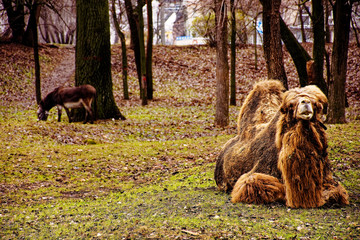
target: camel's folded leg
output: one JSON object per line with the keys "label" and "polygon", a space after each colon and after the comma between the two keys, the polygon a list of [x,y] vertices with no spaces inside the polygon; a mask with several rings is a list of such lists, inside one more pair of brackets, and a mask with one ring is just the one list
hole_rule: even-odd
{"label": "camel's folded leg", "polygon": [[334,181],[335,184],[325,184],[324,186],[324,190],[322,193],[322,198],[325,200],[326,204],[335,204],[348,205],[349,203],[349,196],[345,188],[339,183],[337,183]]}
{"label": "camel's folded leg", "polygon": [[231,201],[234,203],[239,202],[260,204],[265,203],[269,203],[278,201],[285,202],[285,189],[283,184],[276,178],[272,176],[264,174],[258,173],[251,173],[251,172],[242,175],[237,181],[235,185],[231,194],[232,198]]}

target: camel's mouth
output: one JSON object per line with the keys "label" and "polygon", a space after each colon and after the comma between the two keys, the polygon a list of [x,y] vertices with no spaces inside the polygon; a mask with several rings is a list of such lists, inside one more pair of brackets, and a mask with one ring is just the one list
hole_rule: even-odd
{"label": "camel's mouth", "polygon": [[301,119],[306,120],[310,120],[313,116],[313,112],[311,111],[306,111],[301,113],[297,116]]}
{"label": "camel's mouth", "polygon": [[305,120],[310,120],[313,116],[314,113],[312,105],[310,100],[306,98],[302,98],[298,100],[300,101],[299,102],[297,110],[297,118]]}

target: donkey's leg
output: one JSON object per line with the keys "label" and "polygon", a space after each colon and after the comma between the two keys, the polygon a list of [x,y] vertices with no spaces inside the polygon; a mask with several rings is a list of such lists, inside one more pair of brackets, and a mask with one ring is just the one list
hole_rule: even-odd
{"label": "donkey's leg", "polygon": [[71,114],[68,108],[66,107],[64,107],[65,110],[67,114],[69,121],[70,124],[72,122],[71,115]]}
{"label": "donkey's leg", "polygon": [[93,113],[91,107],[92,99],[88,100],[90,101],[84,100],[83,105],[85,109],[85,118],[84,123],[87,123],[88,122],[88,118],[90,114],[90,123],[93,123],[94,119],[93,117]]}
{"label": "donkey's leg", "polygon": [[85,118],[83,123],[86,124],[88,121],[88,114],[89,116],[88,111],[85,107]]}
{"label": "donkey's leg", "polygon": [[58,122],[62,121],[61,120],[62,111],[62,107],[61,106],[57,106],[58,114]]}

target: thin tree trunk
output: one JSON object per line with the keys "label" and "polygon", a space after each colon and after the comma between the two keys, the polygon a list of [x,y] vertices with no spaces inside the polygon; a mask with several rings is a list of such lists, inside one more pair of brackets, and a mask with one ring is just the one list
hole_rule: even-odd
{"label": "thin tree trunk", "polygon": [[306,39],[306,35],[304,27],[304,23],[302,13],[303,8],[301,3],[302,1],[303,0],[299,0],[298,7],[299,16],[301,27],[301,31],[302,41],[304,44],[307,40]]}
{"label": "thin tree trunk", "polygon": [[313,31],[314,39],[313,50],[313,54],[315,74],[315,79],[317,80],[316,84],[327,96],[328,90],[323,75],[324,64],[325,48],[325,42],[324,19],[324,15],[323,0],[312,0],[312,15]]}
{"label": "thin tree trunk", "polygon": [[236,23],[235,16],[236,14],[234,6],[234,0],[230,0],[231,18],[231,66],[231,75],[230,80],[231,84],[230,91],[231,92],[230,97],[230,105],[236,106],[236,81],[235,77],[236,53]]}
{"label": "thin tree trunk", "polygon": [[161,38],[161,44],[164,45],[166,44],[165,37],[165,18],[164,14],[165,16],[164,9],[164,1],[161,1],[160,4],[160,22]]}
{"label": "thin tree trunk", "polygon": [[[111,62],[110,39],[109,9],[107,0],[77,0],[76,3],[77,16],[76,37],[76,62],[75,81],[76,85],[90,84],[96,88],[97,92],[96,100],[97,118],[102,119],[108,119],[112,118],[117,119],[125,119],[116,105],[113,93],[113,87],[111,75]],[[76,110],[77,113],[74,120],[82,120],[84,115]]]}
{"label": "thin tree trunk", "polygon": [[144,5],[144,0],[138,0],[137,12],[138,18],[138,23],[139,41],[140,55],[141,75],[141,82],[140,89],[141,93],[140,93],[142,105],[147,105],[147,87],[146,66],[146,55],[145,51],[144,32],[144,21],[142,8]]}
{"label": "thin tree trunk", "polygon": [[255,57],[254,55],[255,59],[255,70],[258,70],[258,66],[257,65],[258,61],[257,48],[257,32],[256,25],[257,27],[256,23],[257,25],[256,21],[257,21],[255,17],[254,24],[254,53]]}
{"label": "thin tree trunk", "polygon": [[123,88],[123,92],[124,98],[125,100],[129,100],[128,81],[128,66],[127,55],[127,51],[125,35],[121,32],[123,34],[119,35],[121,43],[122,53],[122,62]]}
{"label": "thin tree trunk", "polygon": [[216,37],[217,41],[216,52],[216,77],[217,81],[216,90],[216,106],[215,121],[215,125],[222,127],[228,126],[229,121],[229,71],[227,55],[227,9],[226,2],[222,0],[215,0],[216,18]]}
{"label": "thin tree trunk", "polygon": [[264,55],[266,62],[267,70],[269,79],[276,79],[280,80],[283,84],[285,88],[288,88],[287,79],[284,66],[283,60],[283,56],[281,40],[280,25],[280,11],[281,0],[272,0],[264,1],[266,0],[261,0],[263,7],[263,41]]}
{"label": "thin tree trunk", "polygon": [[41,6],[38,0],[34,0],[34,1],[31,6],[29,2],[29,4],[27,7],[29,8],[30,12],[29,20],[28,21],[28,25],[25,32],[22,40],[24,45],[29,46],[34,46],[33,29],[34,24],[37,26],[40,15],[41,10]]}
{"label": "thin tree trunk", "polygon": [[281,17],[280,18],[281,39],[283,40],[283,41],[293,60],[297,70],[301,87],[305,87],[308,83],[308,77],[306,68],[306,64],[311,58],[310,56],[297,40]]}
{"label": "thin tree trunk", "polygon": [[131,33],[131,37],[132,47],[134,51],[135,61],[138,78],[140,91],[140,99],[141,97],[141,85],[142,79],[141,66],[141,62],[139,40],[138,23],[137,14],[136,14],[132,4],[131,0],[125,0],[125,7],[129,24]]}
{"label": "thin tree trunk", "polygon": [[330,15],[330,8],[329,4],[330,4],[328,0],[323,0],[323,4],[325,5],[325,41],[326,43],[330,43],[331,42],[330,29],[329,19]]}
{"label": "thin tree trunk", "polygon": [[[39,104],[41,100],[41,87],[40,70],[39,51],[38,44],[38,40],[37,23],[36,19],[32,21],[31,20],[32,27],[31,25],[32,31],[32,40],[34,52],[35,72],[35,82],[36,98],[37,104]],[[35,13],[39,7],[37,3],[37,1],[35,1],[32,6],[30,16],[33,16],[35,19]]]}
{"label": "thin tree trunk", "polygon": [[128,67],[127,56],[126,41],[124,33],[121,31],[119,22],[116,15],[115,2],[115,0],[112,0],[112,16],[117,34],[119,37],[121,42],[122,54],[122,69],[123,87],[123,91],[124,99],[127,100],[129,99],[128,86],[128,76],[127,69]]}
{"label": "thin tree trunk", "polygon": [[152,0],[147,0],[147,12],[148,20],[147,18],[148,24],[148,35],[147,44],[146,63],[146,68],[147,88],[147,98],[149,99],[153,99],[153,85],[152,66],[152,62],[153,42],[153,26],[152,7]]}
{"label": "thin tree trunk", "polygon": [[354,34],[356,41],[357,47],[360,48],[360,43],[358,35],[358,31],[357,28],[358,30],[356,23],[357,22],[353,19],[351,19],[352,28],[354,32]]}
{"label": "thin tree trunk", "polygon": [[351,1],[336,1],[334,9],[334,25],[334,40],[332,58],[331,65],[331,69],[332,77],[329,86],[329,104],[328,123],[346,123],[345,113],[346,97],[345,87],[346,83],[347,61],[347,57],[349,40],[351,13],[352,6]]}
{"label": "thin tree trunk", "polygon": [[7,15],[9,24],[12,31],[12,41],[14,42],[21,43],[25,32],[24,27],[25,29],[24,6],[24,0],[19,0],[15,2],[15,5],[13,5],[13,0],[3,0],[2,2]]}

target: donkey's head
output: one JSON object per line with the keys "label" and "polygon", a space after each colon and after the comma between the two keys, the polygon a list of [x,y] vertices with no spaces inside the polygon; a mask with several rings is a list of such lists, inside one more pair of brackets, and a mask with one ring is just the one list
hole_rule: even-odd
{"label": "donkey's head", "polygon": [[39,107],[37,111],[38,119],[39,120],[46,121],[48,117],[49,113],[50,112],[44,109],[44,103],[42,99],[39,104]]}

